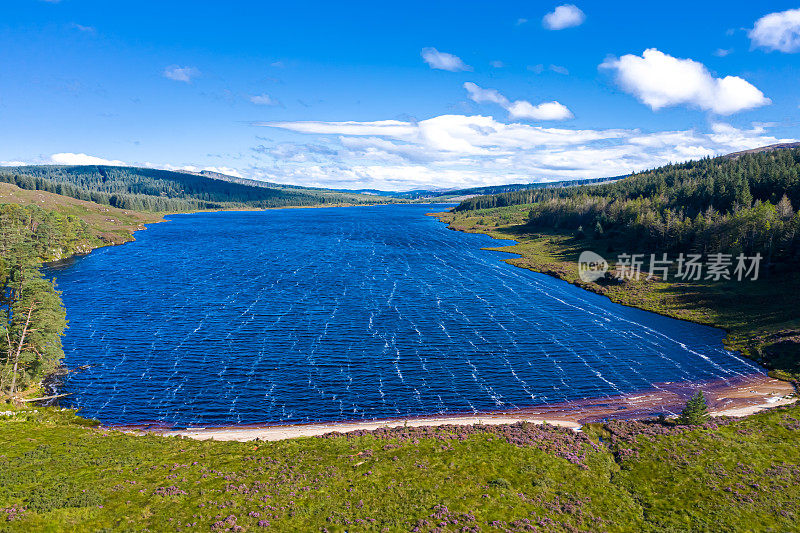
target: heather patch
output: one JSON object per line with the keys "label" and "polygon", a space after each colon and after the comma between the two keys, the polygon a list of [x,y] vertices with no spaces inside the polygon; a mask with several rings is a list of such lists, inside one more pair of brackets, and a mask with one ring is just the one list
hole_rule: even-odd
{"label": "heather patch", "polygon": [[745,420],[714,420],[702,426],[678,426],[650,421],[626,421],[595,424],[578,433],[568,429],[528,424],[399,428],[269,443],[207,442],[151,436],[138,437],[90,427],[70,413],[46,410],[0,424],[0,531],[330,531],[570,531],[791,530],[798,519],[800,495],[799,407],[780,408]]}
{"label": "heather patch", "polygon": [[[451,441],[463,441],[476,435],[485,435],[491,438],[499,438],[515,446],[538,449],[565,459],[572,463],[585,468],[584,462],[589,449],[598,447],[597,443],[588,438],[585,434],[546,424],[535,424],[523,422],[513,424],[497,425],[476,424],[472,425],[453,425],[410,427],[382,428],[375,430],[362,430],[346,433],[346,438],[352,439],[367,435],[380,439],[395,440],[399,443],[408,443],[415,445],[424,439],[432,439],[444,442]],[[334,432],[320,438],[327,438],[341,437],[341,434]]]}

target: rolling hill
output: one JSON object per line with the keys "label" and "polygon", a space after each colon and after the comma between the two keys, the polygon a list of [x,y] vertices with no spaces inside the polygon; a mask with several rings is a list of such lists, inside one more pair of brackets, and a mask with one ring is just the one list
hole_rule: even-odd
{"label": "rolling hill", "polygon": [[189,173],[137,167],[99,166],[42,166],[5,167],[0,171],[0,182],[6,182],[27,190],[41,190],[119,208],[139,211],[176,212],[209,209],[298,207],[307,206],[369,204],[397,201],[384,197],[323,189],[314,189],[260,182],[213,173]]}

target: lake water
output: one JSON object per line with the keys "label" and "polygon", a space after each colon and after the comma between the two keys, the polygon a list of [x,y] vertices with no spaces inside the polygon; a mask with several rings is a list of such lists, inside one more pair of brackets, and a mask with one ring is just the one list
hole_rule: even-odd
{"label": "lake water", "polygon": [[678,321],[615,304],[566,283],[504,263],[507,254],[480,249],[503,244],[484,235],[455,232],[425,213],[444,207],[411,205],[176,215],[137,234],[135,243],[98,250],[53,273],[62,292],[70,323],[64,341],[67,366],[92,365],[90,369],[71,376],[64,384],[72,405],[82,407],[82,415],[120,424],[154,421],[183,426],[340,420],[481,411],[632,392],[668,381],[726,379],[762,372],[757,366],[721,348],[722,331]]}

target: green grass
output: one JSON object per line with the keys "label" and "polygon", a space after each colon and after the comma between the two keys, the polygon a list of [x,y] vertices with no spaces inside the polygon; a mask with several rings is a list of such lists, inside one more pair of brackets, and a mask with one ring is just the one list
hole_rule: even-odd
{"label": "green grass", "polygon": [[800,292],[800,273],[787,273],[777,277],[742,282],[732,281],[723,282],[697,281],[677,283],[643,279],[630,281],[620,285],[603,285],[579,280],[577,265],[580,252],[590,249],[605,257],[611,265],[619,252],[637,253],[622,242],[575,237],[574,233],[545,228],[531,228],[525,225],[530,204],[506,207],[455,213],[441,213],[434,215],[457,230],[488,234],[496,238],[515,239],[519,244],[494,249],[520,255],[505,260],[511,264],[557,277],[591,291],[605,295],[615,302],[672,317],[722,328],[729,333],[725,341],[729,348],[737,350],[767,366],[775,377],[800,383],[800,315],[797,296]]}
{"label": "green grass", "polygon": [[670,426],[654,426],[635,421],[590,426],[583,436],[564,429],[519,426],[480,428],[403,429],[330,438],[305,438],[272,443],[207,442],[152,436],[135,436],[96,427],[68,411],[49,409],[19,411],[0,420],[0,531],[202,531],[231,530],[235,524],[247,531],[410,531],[414,529],[452,531],[524,531],[528,524],[551,531],[797,531],[800,478],[800,407],[781,408],[721,427],[686,431]]}

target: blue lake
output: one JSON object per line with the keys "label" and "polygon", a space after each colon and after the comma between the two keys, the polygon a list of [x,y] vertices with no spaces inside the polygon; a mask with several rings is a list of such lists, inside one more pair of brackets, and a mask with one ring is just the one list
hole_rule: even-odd
{"label": "blue lake", "polygon": [[560,281],[503,263],[508,254],[480,249],[503,244],[486,236],[455,232],[426,214],[444,207],[413,205],[177,215],[136,234],[135,243],[97,250],[54,272],[68,311],[69,328],[64,340],[67,366],[92,365],[90,369],[71,375],[64,385],[72,405],[82,408],[82,414],[110,423],[161,422],[183,426],[340,420],[481,411],[632,392],[670,381],[725,379],[762,372],[761,368],[721,348],[722,331],[624,307]]}

